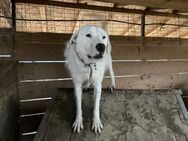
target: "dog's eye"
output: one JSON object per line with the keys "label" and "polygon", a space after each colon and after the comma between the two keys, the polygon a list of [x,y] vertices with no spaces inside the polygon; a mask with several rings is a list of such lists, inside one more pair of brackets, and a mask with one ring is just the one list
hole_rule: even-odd
{"label": "dog's eye", "polygon": [[87,37],[91,38],[91,34],[86,34],[86,38]]}
{"label": "dog's eye", "polygon": [[104,39],[107,37],[105,36],[101,37]]}

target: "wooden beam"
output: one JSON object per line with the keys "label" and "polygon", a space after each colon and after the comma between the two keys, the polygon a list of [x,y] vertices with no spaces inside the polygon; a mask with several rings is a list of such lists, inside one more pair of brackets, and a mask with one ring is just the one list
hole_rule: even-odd
{"label": "wooden beam", "polygon": [[186,18],[187,20],[188,16],[188,15],[178,14],[168,13],[164,12],[148,11],[136,9],[117,8],[114,7],[98,6],[83,4],[70,3],[66,2],[52,1],[36,0],[16,0],[16,2],[21,3],[27,3],[34,4],[47,5],[63,7],[75,8],[80,9],[98,10],[103,11],[113,12],[130,13],[138,14],[153,15],[162,16],[175,17]]}
{"label": "wooden beam", "polygon": [[144,43],[145,33],[145,15],[144,13],[141,17],[141,37],[142,43]]}
{"label": "wooden beam", "polygon": [[99,1],[109,2],[123,4],[133,5],[137,5],[149,7],[164,8],[169,9],[173,9],[178,10],[182,12],[188,12],[188,7],[187,9],[188,1],[186,0],[149,0],[151,1],[145,0],[101,0]]}
{"label": "wooden beam", "polygon": [[12,56],[14,59],[15,55],[15,52],[16,54],[15,49],[15,40],[16,26],[16,0],[13,0],[11,1],[12,7],[11,11],[12,9],[12,32],[13,30],[12,35]]}

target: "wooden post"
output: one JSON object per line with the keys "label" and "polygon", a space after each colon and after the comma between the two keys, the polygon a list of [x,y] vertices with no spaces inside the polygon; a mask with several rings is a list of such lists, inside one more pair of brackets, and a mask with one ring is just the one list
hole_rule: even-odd
{"label": "wooden post", "polygon": [[14,60],[15,54],[15,47],[14,49],[15,45],[14,46],[15,39],[16,25],[16,1],[15,0],[11,0],[12,6],[12,57]]}
{"label": "wooden post", "polygon": [[19,140],[18,123],[18,118],[19,110],[18,112],[19,106],[19,102],[17,90],[16,67],[16,62],[12,61],[6,61],[8,60],[4,61],[0,61],[0,110],[0,141],[17,141]]}
{"label": "wooden post", "polygon": [[145,14],[142,14],[141,19],[141,35],[142,45],[144,45],[145,33]]}

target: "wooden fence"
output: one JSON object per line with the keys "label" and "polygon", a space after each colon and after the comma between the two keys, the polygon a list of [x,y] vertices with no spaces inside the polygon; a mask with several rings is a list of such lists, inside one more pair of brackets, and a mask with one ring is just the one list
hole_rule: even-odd
{"label": "wooden fence", "polygon": [[[20,112],[20,132],[25,136],[22,136],[21,140],[31,140],[33,137],[48,104],[52,96],[58,93],[58,88],[68,88],[72,87],[72,84],[70,76],[67,70],[64,66],[64,52],[65,44],[70,37],[70,35],[66,34],[44,33],[25,33],[17,32],[15,36],[14,47],[15,52],[14,59],[18,62],[17,71],[19,82]],[[179,88],[183,90],[185,103],[188,103],[188,40],[178,39],[154,38],[146,38],[143,43],[140,38],[132,37],[111,36],[113,65],[116,78],[116,84],[117,88],[128,89],[156,89]],[[1,54],[11,54],[11,48],[9,36],[0,36],[0,41],[4,43],[0,50]],[[107,73],[103,83],[104,88],[108,86],[110,81]],[[34,132],[28,135],[27,134],[28,132]]]}
{"label": "wooden fence", "polygon": [[0,140],[3,141],[18,141],[19,139],[18,129],[19,125],[18,112],[19,101],[17,87],[16,67],[16,63],[11,61],[0,61]]}

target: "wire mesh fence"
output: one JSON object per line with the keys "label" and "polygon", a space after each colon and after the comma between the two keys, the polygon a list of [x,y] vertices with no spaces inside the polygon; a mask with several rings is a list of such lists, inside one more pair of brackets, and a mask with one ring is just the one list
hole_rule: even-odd
{"label": "wire mesh fence", "polygon": [[0,3],[0,27],[3,31],[3,29],[11,28],[12,23],[11,16],[11,2],[8,0],[1,0]]}
{"label": "wire mesh fence", "polygon": [[[137,14],[116,12],[112,12],[95,10],[72,8],[54,6],[44,5],[30,4],[16,3],[16,27],[17,31],[26,32],[41,32],[64,33],[68,33],[70,34],[74,32],[80,27],[84,25],[93,25],[105,27],[110,35],[131,36],[141,36],[141,14]],[[162,16],[154,16],[146,15],[145,20],[145,37],[161,37],[184,38],[188,38],[188,19],[168,17]],[[12,23],[11,16],[11,7],[10,0],[2,0],[0,3],[0,28],[2,29],[11,28]],[[79,3],[90,5],[104,6],[113,8],[117,5],[110,3],[99,2],[93,1],[83,0]],[[140,9],[144,10],[144,7],[132,6],[124,6],[119,5],[119,8],[136,9]],[[73,3],[77,3],[77,0],[54,0],[56,1]]]}
{"label": "wire mesh fence", "polygon": [[[139,19],[141,15],[110,12],[99,11],[93,10],[87,10],[71,8],[66,8],[50,6],[42,6],[29,4],[18,4],[17,7],[17,13],[25,13],[17,15],[17,30],[19,31],[36,32],[45,32],[68,33],[72,33],[80,27],[84,25],[88,25],[105,26],[107,30],[110,35],[128,35],[139,36],[140,34],[140,23]],[[28,13],[26,12],[31,11]],[[137,24],[136,26],[134,25]]]}

